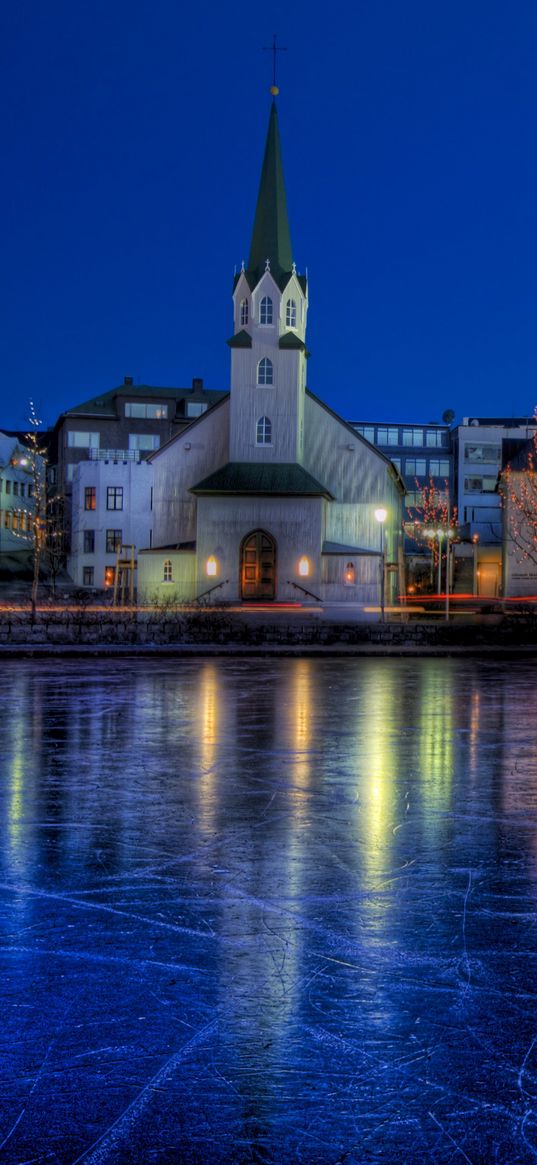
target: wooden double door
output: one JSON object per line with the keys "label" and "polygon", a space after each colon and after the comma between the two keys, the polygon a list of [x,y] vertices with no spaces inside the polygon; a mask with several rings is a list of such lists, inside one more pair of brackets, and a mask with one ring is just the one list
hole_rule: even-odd
{"label": "wooden double door", "polygon": [[275,599],[276,587],[276,542],[269,534],[262,530],[256,530],[246,536],[241,545],[241,596],[243,600],[256,600],[269,601]]}

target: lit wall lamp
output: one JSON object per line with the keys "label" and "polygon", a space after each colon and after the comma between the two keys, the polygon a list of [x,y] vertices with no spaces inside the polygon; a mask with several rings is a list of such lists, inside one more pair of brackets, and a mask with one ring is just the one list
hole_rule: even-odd
{"label": "lit wall lamp", "polygon": [[211,555],[207,560],[206,565],[206,572],[207,576],[212,577],[217,576],[217,562],[215,556]]}
{"label": "lit wall lamp", "polygon": [[310,572],[310,564],[308,559],[306,556],[302,556],[299,562],[298,572],[301,577],[308,577]]}

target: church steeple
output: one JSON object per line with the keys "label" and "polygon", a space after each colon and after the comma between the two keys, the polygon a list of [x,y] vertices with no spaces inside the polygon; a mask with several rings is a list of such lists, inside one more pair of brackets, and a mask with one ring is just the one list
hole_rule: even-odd
{"label": "church steeple", "polygon": [[250,251],[246,275],[252,291],[267,268],[267,259],[273,279],[282,289],[289,280],[293,268],[291,242],[287,210],[276,103],[273,99],[271,110]]}

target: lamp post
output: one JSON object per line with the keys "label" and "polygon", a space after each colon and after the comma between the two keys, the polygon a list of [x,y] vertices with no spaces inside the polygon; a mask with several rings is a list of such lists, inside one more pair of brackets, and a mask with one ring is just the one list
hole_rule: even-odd
{"label": "lamp post", "polygon": [[381,622],[385,622],[385,562],[384,539],[384,526],[387,516],[387,509],[380,507],[374,511],[374,516],[380,526],[380,595],[381,617]]}
{"label": "lamp post", "polygon": [[451,539],[455,536],[455,532],[450,526],[446,526],[435,529],[428,529],[424,531],[426,537],[432,540],[438,538],[438,595],[441,595],[441,575],[442,549],[442,540],[445,536],[446,542],[446,562],[445,581],[446,585],[445,596],[445,619],[449,620],[450,577],[450,561]]}

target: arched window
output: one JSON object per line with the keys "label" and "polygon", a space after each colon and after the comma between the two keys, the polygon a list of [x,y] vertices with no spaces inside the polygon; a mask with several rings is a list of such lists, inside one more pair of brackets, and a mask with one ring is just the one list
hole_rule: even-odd
{"label": "arched window", "polygon": [[293,299],[288,299],[286,306],[286,326],[294,328],[296,327],[297,312],[296,303]]}
{"label": "arched window", "polygon": [[257,420],[256,433],[256,442],[258,445],[271,444],[272,428],[271,419],[265,416]]}
{"label": "arched window", "polygon": [[273,323],[273,309],[272,298],[265,296],[261,299],[260,306],[260,325],[269,325]]}
{"label": "arched window", "polygon": [[353,562],[347,562],[345,570],[345,585],[355,585],[355,566]]}
{"label": "arched window", "polygon": [[258,385],[273,385],[273,366],[272,362],[269,358],[265,357],[261,359],[258,365],[257,376],[257,381]]}
{"label": "arched window", "polygon": [[165,560],[163,568],[163,582],[168,583],[173,582],[173,573],[172,564],[171,560]]}
{"label": "arched window", "polygon": [[243,298],[240,303],[240,324],[243,328],[248,322],[249,314],[248,303],[247,299]]}

